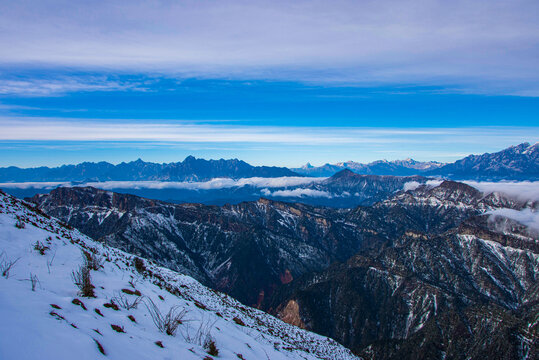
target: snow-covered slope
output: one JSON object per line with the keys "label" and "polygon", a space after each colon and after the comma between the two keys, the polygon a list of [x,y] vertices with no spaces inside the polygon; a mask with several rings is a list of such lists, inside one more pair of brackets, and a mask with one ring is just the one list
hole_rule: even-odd
{"label": "snow-covered slope", "polygon": [[[159,267],[147,260],[137,261],[134,256],[96,242],[57,220],[41,213],[27,203],[0,192],[0,320],[0,359],[142,359],[357,359],[348,350],[332,340],[294,327],[260,311],[244,306],[228,296],[206,288],[190,277]],[[95,297],[82,297],[72,278],[72,271],[78,270],[88,256],[102,263],[97,270],[90,271]],[[152,316],[158,314],[165,316],[171,309],[174,314],[183,314],[174,337],[159,331]],[[219,355],[209,355],[211,341],[215,346]],[[7,266],[14,262],[11,269],[5,272]],[[138,306],[126,309],[136,302]]]}

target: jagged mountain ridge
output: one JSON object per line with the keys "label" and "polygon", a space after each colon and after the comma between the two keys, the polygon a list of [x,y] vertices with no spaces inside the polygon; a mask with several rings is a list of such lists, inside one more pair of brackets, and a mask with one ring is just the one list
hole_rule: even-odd
{"label": "jagged mountain ridge", "polygon": [[433,161],[421,162],[410,159],[390,161],[380,160],[365,164],[352,161],[315,167],[309,164],[299,168],[292,168],[260,166],[252,166],[245,162],[237,159],[204,160],[189,156],[182,162],[158,164],[139,160],[115,165],[105,162],[93,163],[87,162],[76,165],[64,165],[56,168],[42,167],[24,169],[12,166],[0,169],[0,182],[54,182],[117,181],[205,181],[220,177],[231,178],[300,176],[329,177],[346,168],[362,175],[381,175],[404,176],[422,175],[427,176],[441,176],[457,180],[529,180],[534,181],[539,179],[539,144],[523,143],[491,154],[471,155],[453,163],[446,164]]}
{"label": "jagged mountain ridge", "polygon": [[492,181],[501,180],[535,180],[539,179],[539,143],[531,145],[528,143],[523,143],[495,153],[488,153],[480,155],[471,155],[453,163],[445,165],[437,169],[425,172],[426,176],[438,175],[450,178],[464,180],[488,180]]}
{"label": "jagged mountain ridge", "polygon": [[296,172],[308,176],[329,176],[343,169],[349,169],[359,174],[372,175],[386,175],[409,176],[413,175],[436,176],[457,180],[487,180],[491,181],[508,180],[522,180],[537,181],[539,177],[539,144],[522,143],[502,150],[498,152],[479,155],[471,155],[452,163],[447,164],[435,162],[418,162],[412,159],[391,161],[381,160],[366,164],[357,163],[352,161],[334,164],[327,164],[317,167],[308,164],[300,168],[290,169]]}
{"label": "jagged mountain ridge", "polygon": [[[299,202],[315,206],[324,206],[342,208],[351,208],[361,205],[370,205],[390,197],[395,193],[402,190],[407,183],[412,183],[423,184],[427,183],[430,179],[422,176],[391,176],[363,175],[355,173],[347,169],[343,169],[332,176],[322,181],[315,181],[309,184],[292,187],[285,189],[275,189],[263,195],[273,199],[292,202]],[[295,191],[310,191],[319,192],[320,196],[283,196],[286,191],[293,193]],[[280,193],[284,194],[279,196],[271,196]]]}
{"label": "jagged mountain ridge", "polygon": [[[495,203],[481,197],[476,189],[463,184],[469,206],[464,208],[441,197],[437,203],[427,202],[422,206],[405,206],[397,204],[399,197],[406,197],[409,192],[400,192],[390,201],[350,210],[325,208],[279,202],[265,199],[220,207],[195,204],[172,204],[90,188],[59,188],[46,195],[38,195],[31,199],[41,210],[66,222],[90,236],[136,254],[157,260],[163,265],[189,274],[206,284],[229,294],[250,305],[259,305],[280,285],[309,272],[323,270],[334,261],[344,261],[366,246],[373,247],[390,240],[407,230],[437,232],[456,226],[469,216],[500,207],[518,208],[524,206],[508,199]],[[437,188],[426,185],[416,189],[414,199],[423,193],[456,194],[455,183],[445,182]],[[446,206],[439,207],[440,201],[446,201]]]}
{"label": "jagged mountain ridge", "polygon": [[279,285],[305,273],[326,268],[333,261],[346,259],[362,246],[363,234],[350,225],[339,221],[341,210],[312,207],[300,204],[287,204],[264,199],[258,201],[220,207],[195,204],[172,204],[90,188],[57,188],[48,195],[35,196],[32,200],[43,211],[62,220],[91,237],[133,253],[153,259],[170,268],[189,274],[208,285],[228,293],[247,304],[256,305]]}
{"label": "jagged mountain ridge", "polygon": [[131,162],[114,165],[107,162],[100,162],[96,163],[86,162],[76,165],[65,165],[53,168],[46,167],[30,168],[26,169],[15,167],[0,168],[0,181],[9,182],[23,182],[34,181],[38,182],[69,181],[79,182],[84,181],[140,181],[145,180],[168,181],[204,181],[223,177],[227,178],[266,177],[300,176],[285,167],[253,166],[243,161],[236,159],[224,160],[226,159],[212,160],[198,159],[189,155],[183,162],[176,162],[159,164],[150,162],[145,162],[140,159]]}
{"label": "jagged mountain ridge", "polygon": [[[373,225],[382,233],[390,231],[397,235],[380,247],[365,247],[345,263],[335,264],[326,271],[306,276],[280,288],[268,306],[283,319],[300,326],[334,338],[366,358],[379,359],[480,359],[489,358],[512,359],[533,359],[538,354],[539,314],[539,232],[521,225],[510,219],[480,214],[484,211],[497,207],[521,209],[539,207],[536,202],[522,202],[511,200],[494,193],[487,196],[464,184],[447,181],[434,188],[420,187],[414,191],[404,192],[369,209],[356,209],[349,216],[365,221],[373,218],[371,212],[378,208],[385,212],[386,220]],[[437,214],[446,221],[430,221]]]}
{"label": "jagged mountain ridge", "polygon": [[299,168],[291,168],[291,170],[298,173],[306,176],[323,177],[331,176],[340,171],[347,169],[359,174],[366,175],[381,175],[404,176],[419,175],[422,171],[433,170],[445,164],[434,161],[422,162],[409,158],[404,160],[386,161],[388,160],[379,160],[365,164],[353,161],[344,162],[333,164],[328,163],[317,167],[313,166],[309,163]]}
{"label": "jagged mountain ridge", "polygon": [[[283,359],[357,359],[350,352],[333,340],[300,330],[260,311],[246,307],[226,295],[210,290],[191,278],[157,266],[151,261],[145,260],[92,240],[65,224],[44,214],[29,204],[0,192],[0,315],[2,319],[0,330],[0,358],[27,360],[39,358],[70,359],[139,359],[162,358],[201,359],[255,359],[260,358]],[[82,296],[71,278],[71,272],[77,269],[87,257],[96,259],[90,274],[94,297]],[[161,313],[164,317],[169,310],[176,314],[183,313],[174,333],[158,329],[155,314]],[[213,341],[214,348],[208,347],[208,341]]]}

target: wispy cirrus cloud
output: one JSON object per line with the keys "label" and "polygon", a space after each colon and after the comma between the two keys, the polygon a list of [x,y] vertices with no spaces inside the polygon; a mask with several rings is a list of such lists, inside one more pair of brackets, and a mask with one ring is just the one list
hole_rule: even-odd
{"label": "wispy cirrus cloud", "polygon": [[112,80],[105,76],[62,76],[56,78],[46,79],[29,77],[21,79],[3,79],[0,83],[0,95],[17,96],[26,96],[30,97],[39,96],[58,96],[73,92],[94,92],[98,91],[102,92],[113,91],[148,91],[144,84],[138,81],[126,81]]}
{"label": "wispy cirrus cloud", "polygon": [[100,120],[90,121],[86,119],[69,120],[65,119],[0,117],[1,132],[0,141],[70,141],[85,142],[89,141],[130,142],[134,141],[172,143],[253,143],[313,145],[366,144],[387,145],[391,144],[452,143],[490,143],[498,141],[513,144],[527,138],[538,139],[539,135],[539,128],[499,127],[455,128],[388,128],[342,127],[245,126],[232,124],[201,124],[194,121],[170,121],[166,122],[150,121],[140,122],[129,120]]}
{"label": "wispy cirrus cloud", "polygon": [[160,73],[219,78],[252,78],[369,84],[378,83],[415,83],[452,85],[453,90],[477,93],[510,93],[533,97],[538,91],[536,64],[538,56],[539,28],[536,17],[539,5],[534,0],[449,2],[438,0],[401,1],[270,1],[184,1],[155,3],[143,0],[124,2],[119,0],[94,2],[55,0],[34,2],[3,2],[0,6],[0,47],[5,50],[0,57],[0,63],[9,66],[16,64]]}

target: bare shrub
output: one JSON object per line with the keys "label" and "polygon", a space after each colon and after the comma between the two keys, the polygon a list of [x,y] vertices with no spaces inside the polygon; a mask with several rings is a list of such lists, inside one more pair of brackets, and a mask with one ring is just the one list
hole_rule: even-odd
{"label": "bare shrub", "polygon": [[142,301],[143,297],[139,296],[134,297],[125,295],[124,293],[118,292],[116,296],[111,299],[113,303],[114,303],[127,310],[136,309],[141,301]]}
{"label": "bare shrub", "polygon": [[210,355],[214,356],[218,356],[219,355],[219,351],[216,345],[214,338],[210,336],[207,336],[203,345],[203,347],[207,352]]}
{"label": "bare shrub", "polygon": [[47,250],[50,248],[39,241],[35,241],[37,242],[34,245],[34,250],[38,251],[40,254],[41,255],[45,255],[46,250]]}
{"label": "bare shrub", "polygon": [[51,271],[51,266],[53,265],[53,261],[54,261],[56,254],[56,250],[55,252],[50,260],[47,260],[46,264],[47,266],[48,272],[50,275]]}
{"label": "bare shrub", "polygon": [[31,290],[34,291],[35,291],[37,284],[40,284],[39,279],[38,280],[37,275],[32,275],[34,274],[30,273],[30,277],[29,280],[31,283]]}
{"label": "bare shrub", "polygon": [[0,271],[1,275],[7,279],[8,279],[10,275],[10,271],[20,258],[18,258],[14,260],[9,260],[4,253],[0,254]]}
{"label": "bare shrub", "polygon": [[72,271],[72,277],[74,284],[78,287],[80,291],[80,295],[84,297],[95,297],[94,288],[91,282],[90,268],[88,267],[86,262],[80,266],[76,271]]}
{"label": "bare shrub", "polygon": [[179,326],[183,322],[186,315],[188,311],[184,309],[181,309],[177,306],[171,307],[168,313],[164,314],[160,311],[156,304],[149,298],[146,299],[148,300],[144,302],[147,308],[154,323],[160,332],[164,333],[171,336],[175,336],[176,333]]}
{"label": "bare shrub", "polygon": [[138,279],[135,279],[132,275],[130,279],[128,282],[130,286],[134,289],[136,288],[136,285],[138,281]]}
{"label": "bare shrub", "polygon": [[191,333],[191,329],[188,327],[181,333],[185,341],[202,346],[211,346],[209,345],[212,341],[214,342],[211,332],[214,327],[216,320],[212,322],[211,320],[205,320],[203,319],[200,323],[197,329],[194,333]]}
{"label": "bare shrub", "polygon": [[143,273],[146,271],[145,263],[143,262],[145,261],[140,258],[136,257],[133,260],[133,262],[134,266],[137,271],[138,272],[142,274]]}
{"label": "bare shrub", "polygon": [[15,228],[16,227],[20,229],[24,229],[25,227],[25,223],[22,219],[18,219],[15,224]]}
{"label": "bare shrub", "polygon": [[96,270],[96,271],[103,267],[104,262],[104,258],[100,257],[97,253],[93,252],[91,252],[83,251],[83,253],[85,261],[87,267],[92,270]]}

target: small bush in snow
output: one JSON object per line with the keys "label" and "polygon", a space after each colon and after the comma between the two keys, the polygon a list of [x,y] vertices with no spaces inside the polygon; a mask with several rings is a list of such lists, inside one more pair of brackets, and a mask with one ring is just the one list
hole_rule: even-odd
{"label": "small bush in snow", "polygon": [[215,326],[216,321],[206,320],[202,319],[200,323],[198,328],[194,334],[191,333],[188,325],[182,333],[184,340],[190,343],[196,344],[204,347],[210,343],[214,339],[211,335],[211,331]]}
{"label": "small bush in snow", "polygon": [[203,347],[207,352],[210,355],[214,356],[218,356],[219,352],[214,339],[210,336],[208,336],[205,341]]}
{"label": "small bush in snow", "polygon": [[91,282],[90,268],[88,267],[86,262],[80,266],[78,270],[72,272],[72,277],[74,284],[78,287],[80,291],[80,295],[84,297],[95,297],[94,288]]}
{"label": "small bush in snow", "polygon": [[0,274],[7,279],[8,279],[10,275],[10,271],[15,264],[19,259],[19,258],[14,260],[10,260],[5,257],[4,253],[0,254]]}
{"label": "small bush in snow", "polygon": [[166,314],[161,313],[161,312],[155,303],[149,298],[146,299],[145,304],[154,323],[159,331],[171,336],[175,336],[176,333],[179,326],[182,322],[187,314],[187,310],[181,309],[177,306],[173,306]]}
{"label": "small bush in snow", "polygon": [[18,219],[15,224],[15,228],[16,227],[20,229],[24,229],[25,227],[25,222],[20,219]]}
{"label": "small bush in snow", "polygon": [[47,250],[50,248],[39,241],[35,241],[37,242],[34,245],[34,250],[38,251],[40,254],[41,255],[45,255],[46,250]]}
{"label": "small bush in snow", "polygon": [[142,274],[143,273],[147,270],[146,269],[144,262],[145,261],[140,258],[136,257],[133,260],[133,262],[134,266],[137,271],[138,272]]}
{"label": "small bush in snow", "polygon": [[137,309],[138,305],[142,300],[141,296],[132,297],[126,295],[122,293],[118,293],[116,296],[111,299],[114,303],[127,310],[136,309]]}
{"label": "small bush in snow", "polygon": [[83,251],[83,253],[86,265],[89,269],[98,271],[101,267],[103,267],[104,260],[105,259],[96,254],[97,253],[91,252]]}
{"label": "small bush in snow", "polygon": [[31,282],[31,290],[34,291],[35,291],[36,287],[39,282],[37,275],[33,275],[31,272],[29,281]]}

